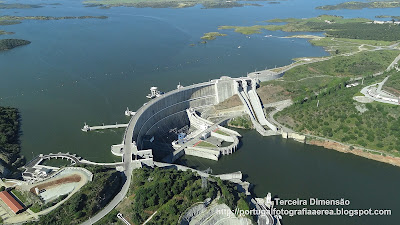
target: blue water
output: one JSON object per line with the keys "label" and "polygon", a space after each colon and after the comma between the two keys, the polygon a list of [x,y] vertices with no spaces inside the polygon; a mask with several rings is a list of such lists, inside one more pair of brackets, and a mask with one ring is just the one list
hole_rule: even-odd
{"label": "blue water", "polygon": [[[126,107],[136,110],[147,101],[145,97],[151,86],[157,86],[164,91],[174,89],[179,82],[184,85],[216,78],[223,75],[238,77],[255,70],[290,64],[295,57],[314,57],[328,55],[322,48],[313,46],[303,39],[286,39],[263,36],[270,35],[281,37],[289,34],[279,31],[267,31],[249,36],[239,34],[229,30],[221,31],[229,35],[200,45],[202,33],[214,31],[221,25],[244,25],[264,24],[267,19],[294,17],[305,18],[326,14],[339,15],[347,17],[366,17],[372,19],[377,15],[398,15],[399,9],[377,9],[322,11],[313,9],[322,4],[335,4],[343,1],[290,0],[275,4],[260,3],[263,7],[246,7],[227,9],[203,9],[199,6],[183,9],[163,9],[118,7],[109,9],[82,6],[81,1],[56,1],[63,5],[54,6],[46,5],[42,8],[1,10],[0,15],[39,16],[109,16],[104,20],[96,19],[45,21],[24,21],[19,25],[1,26],[0,30],[12,31],[16,34],[0,38],[19,38],[33,41],[30,45],[0,53],[0,105],[19,107],[22,117],[22,153],[29,159],[40,153],[60,152],[72,152],[92,161],[113,161],[121,160],[110,153],[110,145],[122,142],[123,130],[82,133],[80,129],[85,121],[91,125],[128,122],[123,113]],[[398,192],[400,185],[395,178],[400,173],[398,168],[353,156],[294,143],[288,144],[279,139],[261,138],[254,132],[248,132],[243,139],[244,146],[232,156],[224,157],[217,163],[189,158],[188,164],[201,167],[211,166],[218,172],[228,172],[240,169],[246,174],[248,180],[256,185],[254,191],[261,197],[269,191],[285,198],[330,197],[350,197],[355,207],[388,208],[393,209],[393,216],[382,219],[378,217],[351,218],[343,217],[295,217],[284,220],[285,224],[398,224]],[[45,3],[49,1],[18,1],[18,2]],[[266,151],[266,146],[273,146]],[[372,196],[372,203],[367,202]]]}

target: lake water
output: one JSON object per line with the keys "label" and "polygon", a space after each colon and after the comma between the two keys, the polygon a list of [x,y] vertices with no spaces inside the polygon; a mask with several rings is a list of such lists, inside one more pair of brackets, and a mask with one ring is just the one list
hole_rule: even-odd
{"label": "lake water", "polygon": [[[243,76],[254,70],[289,64],[292,58],[324,56],[328,54],[321,48],[310,45],[306,40],[298,39],[266,38],[265,35],[286,36],[286,33],[268,31],[248,37],[229,30],[224,31],[228,36],[218,38],[205,44],[200,44],[200,38],[204,33],[217,30],[218,25],[247,25],[262,24],[264,20],[289,17],[304,18],[328,13],[350,17],[365,17],[372,18],[376,15],[396,15],[397,9],[342,10],[330,12],[315,10],[322,2],[314,0],[290,0],[277,4],[266,4],[262,7],[250,7],[203,10],[200,6],[184,9],[118,8],[104,9],[82,6],[81,1],[56,1],[63,5],[52,6],[47,5],[42,8],[1,10],[0,15],[37,16],[94,16],[107,15],[108,19],[65,20],[53,21],[25,21],[17,25],[0,27],[1,30],[12,31],[16,34],[0,38],[19,38],[33,41],[30,45],[0,53],[0,105],[19,107],[22,117],[22,153],[29,159],[40,153],[61,152],[75,153],[89,160],[109,162],[119,160],[110,153],[110,145],[122,142],[123,129],[84,133],[80,130],[84,122],[93,125],[119,123],[126,123],[128,119],[123,113],[127,106],[134,111],[147,101],[145,97],[151,86],[157,86],[164,91],[173,90],[179,82],[184,85],[216,78],[225,75],[234,77]],[[263,138],[251,131],[244,133],[243,146],[236,154],[222,158],[219,163],[193,158],[184,158],[189,165],[206,167],[211,166],[215,172],[227,172],[241,170],[248,176],[247,180],[255,184],[255,193],[262,197],[269,191],[283,198],[332,197],[346,197],[352,200],[352,208],[393,208],[393,217],[377,217],[351,218],[339,217],[298,217],[285,219],[284,224],[397,224],[399,208],[396,204],[400,185],[395,178],[400,172],[397,168],[357,157],[274,138]],[[323,1],[323,4],[333,4],[341,1]],[[19,1],[34,3],[49,1],[32,1]]]}

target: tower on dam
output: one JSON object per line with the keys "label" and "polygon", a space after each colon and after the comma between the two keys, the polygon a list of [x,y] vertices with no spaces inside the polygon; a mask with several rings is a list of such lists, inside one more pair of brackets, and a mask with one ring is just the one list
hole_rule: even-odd
{"label": "tower on dam", "polygon": [[[172,143],[178,138],[176,132],[169,132],[175,128],[181,128],[190,125],[194,117],[201,121],[201,114],[211,107],[226,100],[235,95],[239,95],[246,112],[250,117],[257,130],[264,135],[272,134],[264,130],[263,125],[270,125],[266,120],[262,109],[262,105],[255,90],[256,89],[258,80],[246,77],[234,78],[223,76],[223,77],[206,82],[183,87],[183,86],[150,100],[147,104],[143,105],[131,118],[124,136],[124,142],[118,147],[123,147],[125,142],[135,143],[136,152],[147,149],[153,149],[155,158],[157,160],[165,159],[165,157],[170,156],[172,162],[179,156],[175,154],[177,150],[173,148]],[[229,154],[234,151],[225,149],[222,153],[211,152],[211,156],[205,158],[211,158],[217,161],[220,154]],[[201,156],[197,150],[190,146],[189,150],[179,152],[186,152],[186,154]],[[216,124],[210,123],[209,127],[215,126],[215,130],[210,130],[210,134],[219,129],[224,129]],[[196,112],[196,115],[188,113],[189,108],[192,112]],[[230,132],[228,128],[225,132],[230,136]],[[235,138],[231,137],[230,140],[237,142]],[[119,148],[121,154],[125,149]],[[209,147],[211,145],[203,144]],[[192,143],[195,145],[200,143]]]}

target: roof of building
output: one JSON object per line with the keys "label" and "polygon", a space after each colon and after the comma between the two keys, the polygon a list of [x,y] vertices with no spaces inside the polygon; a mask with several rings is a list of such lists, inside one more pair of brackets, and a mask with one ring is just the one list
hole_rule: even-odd
{"label": "roof of building", "polygon": [[0,199],[2,199],[7,206],[15,213],[17,213],[22,210],[24,209],[24,208],[8,191],[3,191],[1,192],[0,193]]}

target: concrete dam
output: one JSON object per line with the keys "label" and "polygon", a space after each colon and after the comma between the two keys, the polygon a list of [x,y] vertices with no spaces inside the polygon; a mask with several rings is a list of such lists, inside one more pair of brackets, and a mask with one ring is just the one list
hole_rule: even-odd
{"label": "concrete dam", "polygon": [[[245,97],[244,101],[247,102],[248,112],[252,118],[252,122],[259,125],[255,127],[262,127],[257,119],[260,118],[260,122],[264,122],[265,118],[260,107],[262,105],[256,93],[252,88],[256,88],[256,80],[245,77],[239,78],[221,77],[221,78],[202,83],[192,85],[185,87],[180,86],[178,88],[152,100],[142,106],[131,119],[126,130],[124,141],[126,143],[127,132],[132,132],[132,142],[135,147],[133,154],[137,156],[137,151],[143,150],[151,148],[150,142],[154,141],[169,144],[176,139],[176,134],[171,133],[171,129],[184,127],[190,123],[186,110],[190,108],[200,112],[229,98],[236,94],[243,94]],[[259,115],[254,116],[253,111],[257,111]],[[247,98],[249,91],[252,97]]]}

